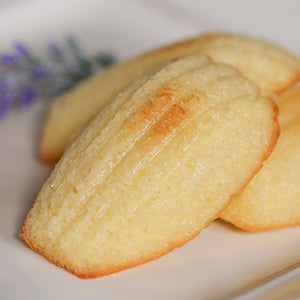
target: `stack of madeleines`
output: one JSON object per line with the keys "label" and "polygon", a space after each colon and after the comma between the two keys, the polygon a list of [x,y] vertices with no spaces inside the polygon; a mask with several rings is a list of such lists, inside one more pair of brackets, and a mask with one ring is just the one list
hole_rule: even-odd
{"label": "stack of madeleines", "polygon": [[52,262],[81,278],[93,278],[113,273],[150,261],[186,243],[219,217],[245,230],[258,231],[300,224],[300,88],[295,84],[300,78],[300,60],[286,51],[265,41],[243,36],[217,33],[205,35],[154,50],[112,67],[80,84],[77,88],[56,99],[51,103],[45,123],[41,144],[41,156],[45,161],[59,161],[43,186],[28,214],[20,233],[21,238],[32,248]]}

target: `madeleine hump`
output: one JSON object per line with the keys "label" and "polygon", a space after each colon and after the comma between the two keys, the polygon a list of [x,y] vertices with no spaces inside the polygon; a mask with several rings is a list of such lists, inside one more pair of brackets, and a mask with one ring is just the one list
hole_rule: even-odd
{"label": "madeleine hump", "polygon": [[269,96],[284,90],[300,79],[300,62],[298,58],[280,47],[259,39],[240,35],[218,33],[201,35],[191,39],[182,41],[156,49],[147,52],[124,62],[119,63],[88,79],[69,92],[57,98],[50,104],[40,143],[40,156],[46,161],[58,161],[69,142],[69,137],[84,126],[114,98],[142,74],[161,64],[177,58],[198,53],[206,55],[216,62],[227,63],[237,68],[248,78],[256,83],[261,89],[263,96]]}
{"label": "madeleine hump", "polygon": [[218,217],[236,194],[240,193],[270,154],[278,137],[277,111],[274,102],[260,95],[260,89],[233,67],[220,63],[214,63],[205,57],[196,55],[186,57],[167,64],[158,71],[143,77],[118,96],[95,117],[65,152],[39,193],[24,223],[20,235],[29,246],[55,264],[82,278],[100,277],[151,261],[184,244],[193,238]]}

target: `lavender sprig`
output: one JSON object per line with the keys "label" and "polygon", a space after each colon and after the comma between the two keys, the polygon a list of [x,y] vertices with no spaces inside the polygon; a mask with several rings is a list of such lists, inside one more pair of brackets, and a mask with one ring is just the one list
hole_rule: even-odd
{"label": "lavender sprig", "polygon": [[47,47],[47,57],[44,59],[36,55],[29,47],[22,43],[15,43],[11,52],[0,55],[0,119],[8,115],[12,109],[21,109],[29,107],[32,103],[38,99],[44,99],[49,100],[72,87],[85,78],[105,68],[115,62],[114,56],[108,53],[101,53],[90,59],[86,56],[77,42],[73,37],[66,38],[66,47],[63,48],[54,42],[49,43]]}

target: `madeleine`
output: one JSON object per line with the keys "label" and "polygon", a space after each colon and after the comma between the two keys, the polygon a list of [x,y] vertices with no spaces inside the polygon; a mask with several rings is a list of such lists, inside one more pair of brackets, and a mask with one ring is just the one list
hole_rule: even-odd
{"label": "madeleine", "polygon": [[171,63],[121,94],[96,116],[66,151],[38,195],[26,219],[20,234],[27,244],[55,264],[82,278],[91,278],[106,275],[150,261],[186,243],[212,222],[230,202],[234,195],[240,192],[258,170],[273,148],[278,136],[277,112],[273,102],[261,96],[259,88],[233,68],[225,64],[213,63],[203,56],[190,56]]}
{"label": "madeleine", "polygon": [[57,161],[61,156],[64,150],[69,143],[69,137],[91,120],[107,104],[142,74],[161,64],[176,58],[196,53],[208,55],[213,61],[228,63],[237,68],[247,77],[260,86],[263,95],[267,96],[282,91],[300,79],[300,61],[295,56],[276,46],[261,40],[244,36],[227,34],[209,34],[198,36],[192,39],[183,41],[157,49],[148,52],[125,62],[115,65],[101,73],[90,78],[71,91],[55,99],[50,105],[46,119],[40,144],[40,155],[46,161]]}
{"label": "madeleine", "polygon": [[279,121],[281,133],[276,146],[273,152],[262,168],[246,188],[240,196],[236,198],[228,208],[222,213],[221,217],[225,220],[244,230],[251,231],[259,231],[280,228],[300,224],[300,86],[295,86],[277,97],[277,101],[279,109]]}

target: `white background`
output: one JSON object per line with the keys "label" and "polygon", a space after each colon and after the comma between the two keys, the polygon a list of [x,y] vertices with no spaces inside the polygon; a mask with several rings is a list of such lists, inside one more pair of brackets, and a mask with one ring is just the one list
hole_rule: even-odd
{"label": "white background", "polygon": [[[222,222],[215,222],[195,239],[184,246],[153,262],[110,276],[93,280],[81,280],[54,266],[32,251],[18,238],[17,234],[29,208],[43,181],[52,169],[37,158],[37,147],[44,107],[41,103],[24,112],[11,114],[7,119],[0,121],[0,299],[202,299],[211,299],[241,287],[300,260],[300,229],[295,227],[274,231],[258,233],[244,233]],[[268,39],[284,46],[300,56],[299,19],[300,1],[294,0],[253,0],[249,1],[229,0],[204,0],[198,1],[160,0],[112,0],[108,1],[94,0],[20,0],[6,1],[0,0],[0,52],[9,50],[13,41],[20,40],[26,42],[36,51],[42,51],[45,44],[50,40],[62,41],[68,34],[74,34],[82,43],[89,54],[102,50],[114,52],[121,60],[152,47],[207,31],[226,31],[246,33]]]}

